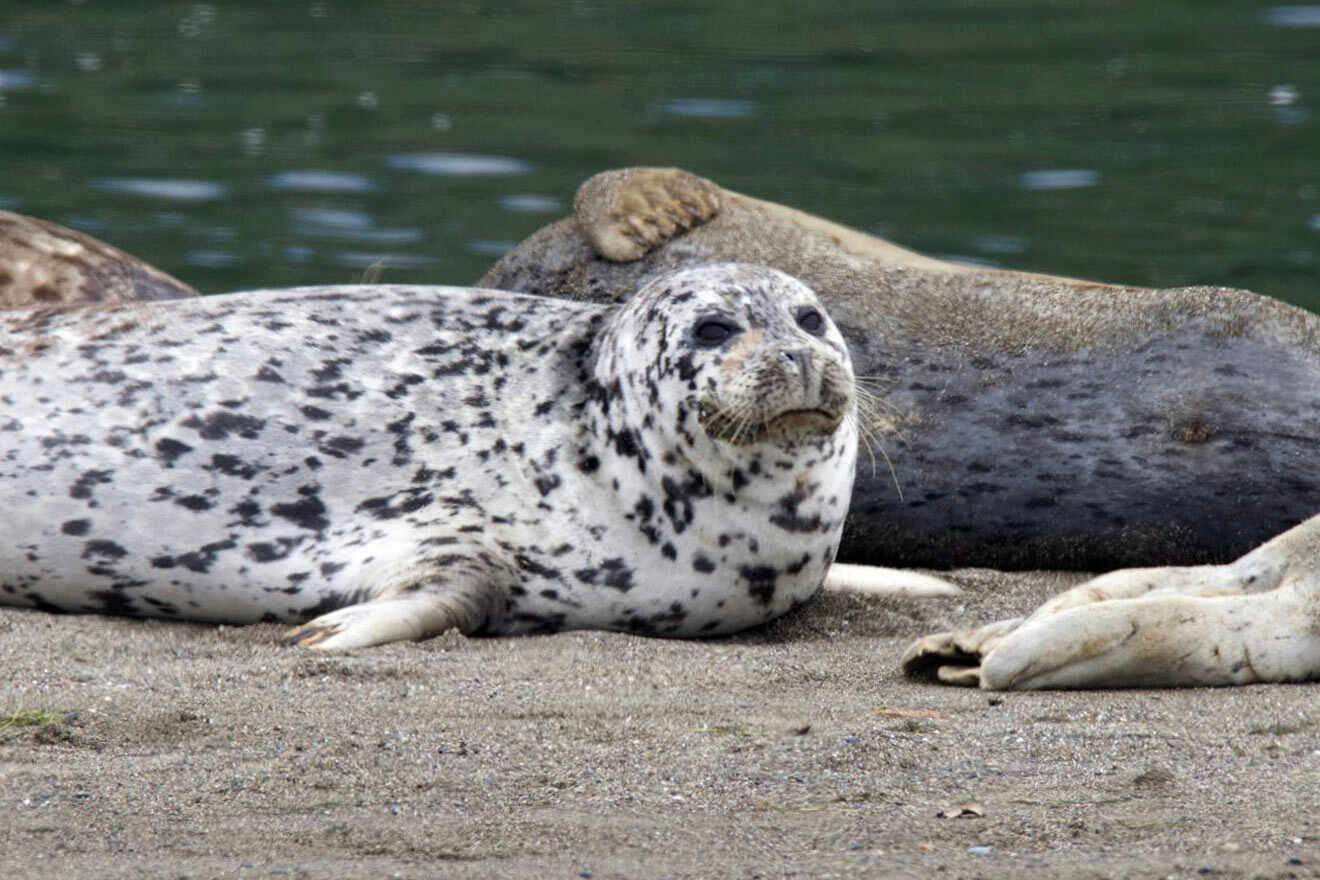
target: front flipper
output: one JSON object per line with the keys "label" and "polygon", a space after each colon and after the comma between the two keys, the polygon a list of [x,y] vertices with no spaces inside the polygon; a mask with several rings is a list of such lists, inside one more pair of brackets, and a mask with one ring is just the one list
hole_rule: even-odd
{"label": "front flipper", "polygon": [[1028,618],[996,622],[978,629],[942,633],[920,639],[907,649],[901,662],[907,675],[993,690],[1143,686],[1223,685],[1320,679],[1320,516],[1276,538],[1230,565],[1118,571],[1089,581],[1049,601]]}
{"label": "front flipper", "polygon": [[707,180],[677,168],[630,168],[603,172],[589,179],[579,188],[574,201],[574,212],[582,234],[601,256],[616,262],[634,261],[686,231],[707,221],[720,212],[720,188]]}
{"label": "front flipper", "polygon": [[332,651],[374,646],[402,640],[421,641],[455,628],[467,636],[487,625],[502,609],[508,597],[509,585],[517,582],[517,576],[507,567],[487,553],[449,554],[439,559],[417,564],[421,572],[386,587],[377,597],[321,615],[287,633],[281,643]]}

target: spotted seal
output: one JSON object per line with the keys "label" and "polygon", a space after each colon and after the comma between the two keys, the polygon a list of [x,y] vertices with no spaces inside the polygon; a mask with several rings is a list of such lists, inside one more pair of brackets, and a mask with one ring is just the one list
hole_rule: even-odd
{"label": "spotted seal", "polygon": [[264,291],[166,303],[4,314],[0,370],[0,498],[10,512],[0,603],[55,611],[108,613],[205,621],[307,621],[288,637],[294,643],[337,649],[426,637],[454,627],[468,634],[512,634],[596,627],[672,637],[734,632],[781,615],[813,595],[834,559],[850,494],[857,440],[853,378],[845,343],[809,288],[773,269],[724,264],[660,276],[623,306],[598,306],[475,289],[372,286]]}
{"label": "spotted seal", "polygon": [[844,561],[885,565],[1101,571],[1120,567],[1228,562],[1320,510],[1320,347],[1320,317],[1247,291],[1205,287],[1152,290],[1007,271],[986,271],[944,262],[794,209],[749,197],[677,169],[626,169],[601,173],[581,186],[572,216],[538,231],[501,260],[478,283],[504,289],[606,301],[624,299],[652,272],[728,259],[769,264],[799,278],[816,290],[849,342],[855,367],[888,406],[873,428],[893,467],[861,468],[840,555]]}

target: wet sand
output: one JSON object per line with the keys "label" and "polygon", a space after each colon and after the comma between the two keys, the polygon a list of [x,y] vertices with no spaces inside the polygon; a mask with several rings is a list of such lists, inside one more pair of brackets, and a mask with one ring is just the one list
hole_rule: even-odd
{"label": "wet sand", "polygon": [[908,681],[896,669],[901,650],[918,634],[1022,613],[1076,579],[1074,575],[956,572],[969,593],[954,599],[883,599],[833,595],[766,629],[716,642],[677,642],[593,632],[531,638],[468,640],[456,635],[333,656],[277,647],[278,626],[220,627],[0,610],[0,718],[24,709],[48,713],[54,723],[0,729],[0,877],[399,878],[1155,877],[1320,877],[1320,689],[1313,685],[998,695]]}

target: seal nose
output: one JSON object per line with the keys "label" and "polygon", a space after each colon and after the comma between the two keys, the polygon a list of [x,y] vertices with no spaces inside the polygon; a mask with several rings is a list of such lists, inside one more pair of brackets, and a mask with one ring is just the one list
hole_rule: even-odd
{"label": "seal nose", "polygon": [[807,349],[783,350],[782,356],[795,370],[804,375],[807,373],[811,354]]}
{"label": "seal nose", "polygon": [[812,355],[809,349],[786,350],[782,352],[782,357],[789,369],[796,372],[800,378],[805,388],[809,383],[811,359]]}

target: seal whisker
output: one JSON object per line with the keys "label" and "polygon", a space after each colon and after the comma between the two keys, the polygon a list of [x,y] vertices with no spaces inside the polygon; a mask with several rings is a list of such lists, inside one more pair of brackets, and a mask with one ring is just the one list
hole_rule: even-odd
{"label": "seal whisker", "polygon": [[876,467],[875,453],[877,450],[886,464],[892,481],[900,501],[903,501],[903,492],[895,469],[882,440],[880,426],[893,426],[894,408],[886,401],[868,389],[865,384],[877,384],[874,380],[867,378],[858,379],[855,387],[856,399],[856,413],[859,444],[867,453],[870,460],[873,475]]}

